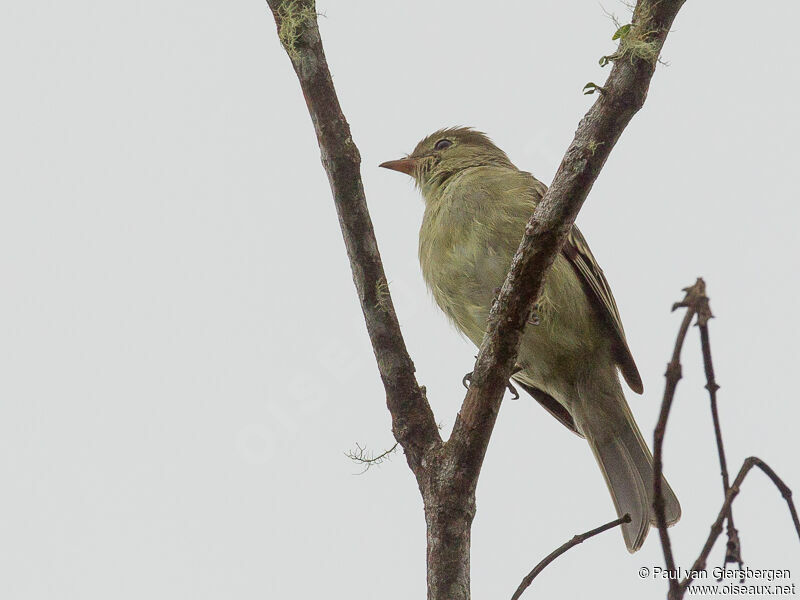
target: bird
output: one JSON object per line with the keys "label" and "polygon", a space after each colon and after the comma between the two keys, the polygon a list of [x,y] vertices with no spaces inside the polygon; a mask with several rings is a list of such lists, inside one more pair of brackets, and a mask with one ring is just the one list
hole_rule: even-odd
{"label": "bird", "polygon": [[[643,384],[626,339],[619,312],[608,282],[579,229],[573,224],[563,248],[548,271],[541,295],[524,330],[512,379],[571,431],[586,439],[603,474],[619,517],[630,515],[630,522],[622,522],[622,534],[629,553],[640,549],[651,526],[655,524],[652,456],[626,400],[618,373],[635,393],[642,394]],[[424,280],[435,301],[452,323],[478,347],[482,343],[494,297],[505,279],[527,223],[548,188],[528,172],[519,170],[486,134],[469,127],[449,127],[435,132],[422,139],[410,155],[378,165],[413,177],[425,204],[419,236],[419,260]],[[679,521],[682,508],[673,490],[662,476],[661,484],[667,525]]]}

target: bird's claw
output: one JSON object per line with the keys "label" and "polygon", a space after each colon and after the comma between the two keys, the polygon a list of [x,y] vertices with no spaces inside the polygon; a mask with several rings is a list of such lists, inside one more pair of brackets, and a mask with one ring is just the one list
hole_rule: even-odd
{"label": "bird's claw", "polygon": [[540,324],[540,320],[539,315],[540,304],[536,303],[532,308],[530,316],[527,322],[535,326]]}
{"label": "bird's claw", "polygon": [[[519,394],[517,390],[509,380],[506,384],[507,389],[512,395],[512,399],[515,400],[519,399]],[[472,376],[472,372],[468,372],[463,376],[462,381],[462,385],[467,389],[469,389],[471,381]],[[515,365],[512,375],[520,371],[523,368]]]}
{"label": "bird's claw", "polygon": [[510,380],[509,380],[506,385],[508,390],[511,392],[513,401],[514,400],[518,400],[520,396],[517,390],[513,385]]}

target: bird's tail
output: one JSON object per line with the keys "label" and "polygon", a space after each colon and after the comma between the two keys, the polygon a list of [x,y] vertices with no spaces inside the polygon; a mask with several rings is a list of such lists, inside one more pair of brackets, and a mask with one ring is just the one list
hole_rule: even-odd
{"label": "bird's tail", "polygon": [[[629,552],[633,553],[641,547],[648,533],[651,524],[656,525],[656,520],[653,505],[653,460],[650,452],[624,398],[621,388],[618,383],[613,393],[606,396],[599,402],[596,395],[591,405],[583,404],[580,416],[576,420],[590,445],[604,476],[612,497],[618,516],[630,514],[631,522],[622,525],[622,533]],[[682,514],[677,497],[662,474],[661,484],[667,526],[676,523]]]}

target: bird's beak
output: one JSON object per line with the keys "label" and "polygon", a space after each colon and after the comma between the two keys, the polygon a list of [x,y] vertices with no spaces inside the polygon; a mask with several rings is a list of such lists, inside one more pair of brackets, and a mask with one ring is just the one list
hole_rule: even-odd
{"label": "bird's beak", "polygon": [[404,173],[413,177],[417,164],[417,159],[409,157],[406,158],[389,161],[382,163],[378,166]]}

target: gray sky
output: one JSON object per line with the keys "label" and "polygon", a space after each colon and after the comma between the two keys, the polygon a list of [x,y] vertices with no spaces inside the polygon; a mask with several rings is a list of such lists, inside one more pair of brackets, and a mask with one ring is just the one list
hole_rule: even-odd
{"label": "gray sky", "polygon": [[[168,0],[121,3],[78,1],[8,3],[0,27],[4,91],[0,100],[0,278],[0,482],[0,596],[11,599],[176,598],[424,598],[425,534],[419,493],[401,455],[362,476],[343,454],[358,442],[377,452],[393,444],[384,396],[359,310],[327,183],[303,99],[264,1],[237,2]],[[612,285],[645,386],[644,397],[628,394],[632,409],[649,440],[663,389],[663,374],[680,318],[668,310],[697,275],[705,276],[715,315],[711,332],[729,460],[735,470],[747,455],[758,454],[800,492],[797,431],[798,294],[798,77],[800,4],[786,0],[758,4],[689,0],[679,14],[646,103],[618,143],[578,220]],[[613,50],[613,25],[595,0],[515,2],[361,2],[320,3],[322,34],[339,95],[363,158],[364,184],[405,339],[438,419],[447,433],[464,395],[460,377],[472,367],[474,348],[451,328],[426,293],[415,257],[422,203],[409,179],[376,166],[411,150],[420,138],[443,125],[468,124],[487,132],[518,166],[549,182],[580,118],[594,99],[580,88],[608,76],[596,61]],[[570,536],[614,518],[613,506],[589,448],[527,398],[504,403],[481,476],[472,557],[474,598],[508,598],[530,567]],[[666,472],[685,514],[672,533],[679,564],[689,566],[705,538],[722,496],[695,328],[691,331],[666,446]],[[629,556],[617,531],[572,550],[537,579],[529,597],[589,598],[613,590],[618,598],[664,597],[665,582],[639,578],[638,569],[663,564],[654,531],[641,552]],[[734,506],[749,567],[793,569],[791,583],[800,583],[800,549],[781,496],[756,472]],[[711,567],[721,563],[722,542],[712,554]],[[604,4],[626,19],[622,4]]]}

